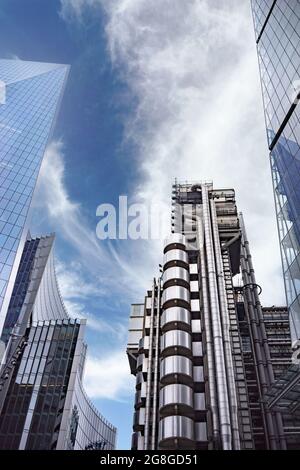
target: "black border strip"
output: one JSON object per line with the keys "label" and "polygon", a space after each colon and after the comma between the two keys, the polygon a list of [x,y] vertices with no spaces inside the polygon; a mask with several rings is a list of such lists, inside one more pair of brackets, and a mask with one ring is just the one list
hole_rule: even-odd
{"label": "black border strip", "polygon": [[256,44],[258,44],[264,31],[269,19],[276,4],[277,0],[274,0],[274,1],[266,18],[259,35],[258,36],[256,42]]}
{"label": "black border strip", "polygon": [[297,101],[292,104],[287,114],[279,128],[275,135],[275,136],[271,143],[269,147],[269,150],[272,151],[277,143],[289,120],[297,106],[298,102],[298,101],[300,98],[300,92],[297,97]]}

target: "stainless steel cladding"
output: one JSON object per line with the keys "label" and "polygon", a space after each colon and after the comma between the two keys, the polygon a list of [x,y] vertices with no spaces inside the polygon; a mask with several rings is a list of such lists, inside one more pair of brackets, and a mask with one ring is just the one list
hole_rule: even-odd
{"label": "stainless steel cladding", "polygon": [[163,387],[160,391],[160,409],[161,415],[164,411],[164,408],[170,405],[175,405],[177,411],[180,411],[185,414],[187,412],[186,408],[193,410],[193,389],[189,386],[184,384],[180,384],[176,383],[177,384],[169,384]]}
{"label": "stainless steel cladding", "polygon": [[202,188],[203,210],[204,231],[207,262],[208,280],[210,296],[211,320],[215,358],[215,365],[217,389],[219,409],[220,430],[223,450],[228,450],[232,449],[232,440],[231,419],[228,392],[226,370],[223,343],[223,335],[220,315],[220,311],[217,280],[216,277],[216,265],[214,249],[208,191],[205,185]]}
{"label": "stainless steel cladding", "polygon": [[217,272],[218,286],[220,309],[223,337],[224,352],[226,369],[226,374],[230,411],[233,443],[233,447],[236,451],[240,449],[239,427],[238,418],[238,409],[236,389],[234,374],[233,361],[231,347],[231,342],[229,332],[230,327],[228,307],[226,293],[224,278],[224,268],[222,259],[219,235],[216,209],[214,201],[210,201],[211,212],[212,228],[215,250],[215,257]]}
{"label": "stainless steel cladding", "polygon": [[172,356],[168,356],[164,358],[161,362],[160,369],[160,378],[162,383],[172,382],[177,381],[179,376],[180,381],[186,381],[190,383],[193,381],[193,365],[192,360],[184,356],[174,355]]}
{"label": "stainless steel cladding", "polygon": [[136,375],[136,386],[139,387],[144,383],[144,376],[142,372],[138,372]]}
{"label": "stainless steel cladding", "polygon": [[170,246],[174,244],[178,244],[185,245],[186,242],[185,237],[185,236],[179,233],[174,233],[168,238],[164,241],[164,244],[165,250]]}
{"label": "stainless steel cladding", "polygon": [[145,357],[145,354],[141,354],[138,356],[137,365],[137,370],[141,371],[141,372],[145,373],[147,372],[148,364],[148,358]]}
{"label": "stainless steel cladding", "polygon": [[191,355],[192,339],[190,333],[184,331],[178,330],[172,330],[165,333],[161,336],[161,355],[173,354],[177,352],[181,354],[189,356]]}
{"label": "stainless steel cladding", "polygon": [[163,306],[168,302],[173,300],[174,301],[181,301],[186,302],[188,305],[190,301],[190,294],[189,290],[185,287],[181,286],[170,286],[163,291],[162,300],[162,306]]}
{"label": "stainless steel cladding", "polygon": [[191,323],[191,315],[189,310],[183,307],[170,307],[163,311],[161,318],[161,325],[162,329],[176,329],[178,323],[184,327],[190,327]]}
{"label": "stainless steel cladding", "polygon": [[175,261],[179,261],[187,264],[188,266],[188,256],[186,252],[181,249],[173,249],[169,251],[167,251],[164,255],[164,265],[165,265],[170,262]]}
{"label": "stainless steel cladding", "polygon": [[194,442],[194,421],[190,418],[183,416],[176,415],[178,416],[169,416],[162,419],[159,424],[159,439],[161,448],[166,448],[171,447],[175,440],[180,447],[184,449],[193,446]]}
{"label": "stainless steel cladding", "polygon": [[174,267],[170,267],[164,271],[163,278],[163,285],[167,282],[172,280],[176,280],[179,279],[188,283],[189,283],[189,273],[187,269],[183,268],[184,267],[172,266]]}

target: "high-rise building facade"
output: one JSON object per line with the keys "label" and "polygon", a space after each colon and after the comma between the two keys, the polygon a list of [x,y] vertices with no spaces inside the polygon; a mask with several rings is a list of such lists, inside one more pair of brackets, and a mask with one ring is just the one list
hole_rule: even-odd
{"label": "high-rise building facade", "polygon": [[300,339],[300,110],[299,106],[300,90],[300,2],[296,0],[251,0],[260,70],[263,99],[273,182],[282,259],[285,287],[289,311],[291,332],[293,343]]}
{"label": "high-rise building facade", "polygon": [[69,67],[65,65],[30,62],[18,60],[0,60],[0,338],[5,320],[8,306],[27,233],[27,216],[42,160],[57,114]]}
{"label": "high-rise building facade", "polygon": [[[277,365],[276,356],[280,338],[273,344],[271,339],[272,333],[266,326],[269,312],[262,309],[259,298],[260,288],[256,282],[249,245],[242,215],[237,213],[234,189],[215,190],[211,184],[176,183],[173,187],[172,234],[165,242],[161,276],[153,281],[152,288],[147,293],[144,303],[132,305],[127,352],[131,371],[136,377],[136,388],[132,449],[280,449],[293,448],[300,440],[296,423],[292,426],[282,413],[267,406],[265,396],[275,380],[275,374],[286,365],[281,357]],[[290,336],[286,324],[283,334],[285,352],[290,352]],[[280,335],[281,322],[273,320],[272,329]],[[240,282],[234,285],[233,278],[240,273]],[[284,309],[283,318],[287,320],[287,313]],[[289,365],[291,360],[290,353],[286,361]]]}
{"label": "high-rise building facade", "polygon": [[53,450],[72,450],[115,449],[116,429],[101,416],[85,393],[82,382],[86,350],[84,339],[85,320],[78,320],[70,318],[66,311],[59,292],[54,268],[53,251],[54,235],[26,240],[9,307],[5,327],[6,350],[0,377],[0,449]]}

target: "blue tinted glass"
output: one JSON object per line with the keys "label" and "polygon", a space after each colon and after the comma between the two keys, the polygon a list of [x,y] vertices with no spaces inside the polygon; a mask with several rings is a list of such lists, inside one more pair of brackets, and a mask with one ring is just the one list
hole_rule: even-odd
{"label": "blue tinted glass", "polygon": [[279,0],[275,1],[257,0],[252,0],[252,9],[256,34],[266,123],[268,139],[271,150],[271,163],[282,257],[285,285],[290,315],[292,340],[300,339],[300,113],[297,95],[300,90],[300,2],[296,0]]}
{"label": "blue tinted glass", "polygon": [[21,255],[26,229],[26,219],[40,167],[58,107],[68,68],[67,66],[60,65],[8,60],[0,60],[0,254],[0,331],[2,327],[9,299],[5,299],[5,292],[10,290],[13,284],[16,271],[13,267],[17,252]]}

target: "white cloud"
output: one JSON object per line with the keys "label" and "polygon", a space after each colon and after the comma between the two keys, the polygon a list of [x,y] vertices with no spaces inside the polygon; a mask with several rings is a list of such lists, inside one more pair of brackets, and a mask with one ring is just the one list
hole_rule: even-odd
{"label": "white cloud", "polygon": [[137,162],[143,173],[141,184],[136,194],[137,199],[155,200],[165,205],[169,201],[171,184],[174,177],[196,180],[213,179],[215,187],[235,187],[239,209],[243,210],[253,254],[258,282],[262,284],[264,303],[282,303],[284,298],[267,148],[263,117],[255,43],[249,2],[237,0],[220,1],[194,0],[118,0],[111,2],[102,0],[102,4],[108,16],[106,31],[110,55],[113,63],[130,89],[138,104],[127,126],[126,137],[133,140],[137,149]]}
{"label": "white cloud", "polygon": [[[284,302],[283,285],[266,139],[265,133],[254,35],[249,1],[235,0],[184,0],[88,0],[60,0],[65,19],[82,19],[86,8],[103,8],[107,16],[106,30],[108,49],[113,65],[131,91],[137,105],[131,117],[127,116],[126,138],[135,143],[137,164],[143,175],[138,189],[133,189],[132,199],[148,201],[152,200],[163,206],[169,204],[171,184],[174,177],[196,180],[213,179],[215,187],[235,187],[239,210],[243,211],[250,241],[258,281],[263,287],[263,302],[272,304]],[[154,242],[146,253],[152,264],[148,261],[146,269],[136,269],[143,280],[150,279],[150,269],[157,265],[159,244]],[[126,268],[132,272],[133,268],[126,262]],[[144,263],[147,256],[142,256]]]}
{"label": "white cloud", "polygon": [[123,351],[111,351],[108,357],[99,358],[91,356],[87,357],[85,374],[84,379],[84,384],[87,392],[90,397],[95,399],[103,398],[122,401],[131,396],[134,388],[134,380],[133,376],[130,376],[130,371],[127,358]]}

